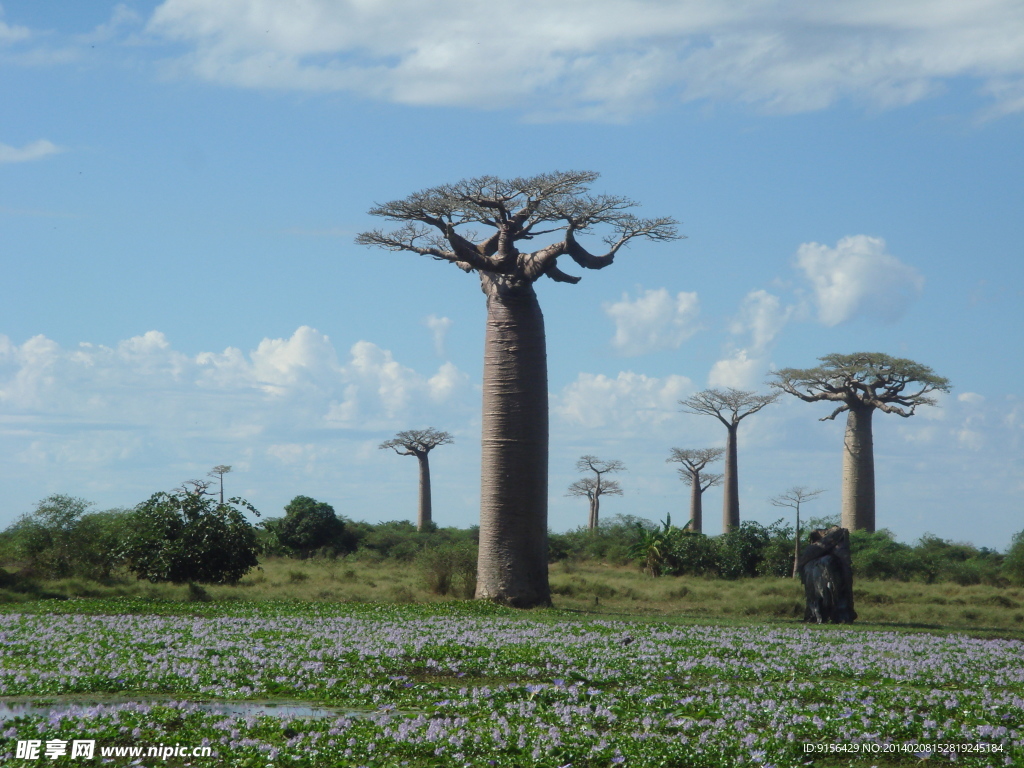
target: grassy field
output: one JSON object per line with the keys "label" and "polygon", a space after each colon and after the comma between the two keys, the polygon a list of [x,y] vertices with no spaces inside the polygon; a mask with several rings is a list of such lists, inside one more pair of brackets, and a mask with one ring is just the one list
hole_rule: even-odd
{"label": "grassy field", "polygon": [[[556,609],[578,612],[582,615],[618,617],[656,617],[722,621],[747,620],[798,623],[803,617],[803,587],[794,579],[759,578],[732,581],[689,577],[650,577],[631,567],[562,561],[551,566],[551,582]],[[427,577],[415,564],[390,561],[375,563],[349,559],[300,561],[288,558],[270,558],[235,586],[208,586],[190,599],[206,597],[219,601],[245,601],[290,600],[335,603],[363,602],[424,603],[465,599],[465,585],[454,584],[454,594],[438,595],[427,589]],[[910,629],[967,631],[978,636],[991,635],[1024,639],[1024,588],[886,581],[862,581],[855,584],[855,604],[860,625]],[[190,600],[188,586],[156,585],[127,578],[104,584],[73,579],[38,583],[41,592],[69,597],[140,597],[169,600]],[[9,602],[33,598],[33,594],[0,590],[0,600]]]}

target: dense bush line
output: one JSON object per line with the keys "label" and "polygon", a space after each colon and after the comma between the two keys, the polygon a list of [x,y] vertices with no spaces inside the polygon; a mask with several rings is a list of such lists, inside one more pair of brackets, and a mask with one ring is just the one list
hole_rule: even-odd
{"label": "dense bush line", "polygon": [[[241,512],[255,510],[241,498],[218,503],[210,496],[187,489],[157,494],[133,509],[92,510],[89,501],[65,495],[50,496],[0,534],[0,568],[28,577],[55,579],[74,577],[102,581],[131,573],[141,579],[179,583],[234,583],[256,565],[258,555],[306,558],[347,558],[370,563],[398,560],[420,570],[429,589],[440,595],[473,596],[478,529],[440,528],[433,524],[420,533],[410,521],[371,523],[347,520],[327,504],[299,495],[285,507],[285,516],[264,518],[254,527]],[[790,576],[793,568],[794,529],[780,520],[768,527],[749,520],[728,534],[711,537],[672,525],[670,518],[660,525],[632,516],[614,516],[592,532],[585,527],[563,533],[549,533],[551,561],[595,561],[637,566],[653,576],[700,576],[730,579],[763,576]],[[854,532],[850,536],[855,576],[864,579],[996,585],[1024,585],[1024,530],[1015,536],[1006,553],[926,535],[913,545],[898,542],[890,531]],[[835,519],[811,519],[804,531],[836,523]],[[0,580],[11,581],[11,576],[0,571]]]}

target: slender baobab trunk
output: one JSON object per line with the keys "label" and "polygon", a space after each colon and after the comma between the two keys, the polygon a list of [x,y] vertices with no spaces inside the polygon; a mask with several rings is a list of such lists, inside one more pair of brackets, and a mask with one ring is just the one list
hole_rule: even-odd
{"label": "slender baobab trunk", "polygon": [[691,521],[690,530],[698,533],[702,532],[702,491],[700,487],[700,481],[699,476],[694,478],[691,487],[690,519]]}
{"label": "slender baobab trunk", "polygon": [[424,453],[416,456],[419,466],[419,500],[417,530],[421,532],[425,530],[432,521],[431,482],[428,455]]}
{"label": "slender baobab trunk", "polygon": [[844,444],[842,490],[842,526],[848,530],[863,530],[871,532],[875,531],[875,494],[872,429],[872,417],[875,407],[851,406],[848,413]]}
{"label": "slender baobab trunk", "polygon": [[548,405],[545,334],[542,313],[532,286],[507,289],[481,274],[488,310],[485,344],[483,382],[481,509],[477,596],[521,607],[551,604],[547,565]]}
{"label": "slender baobab trunk", "polygon": [[588,531],[594,531],[598,528],[599,522],[599,495],[595,494],[593,498],[590,501],[590,513],[588,523]]}
{"label": "slender baobab trunk", "polygon": [[734,424],[727,424],[727,439],[724,476],[723,525],[723,534],[739,527],[740,521],[738,486],[738,478],[737,435],[738,423]]}
{"label": "slender baobab trunk", "polygon": [[799,502],[797,502],[796,511],[796,524],[794,550],[794,554],[792,574],[793,579],[798,578],[798,569],[800,550],[800,513]]}

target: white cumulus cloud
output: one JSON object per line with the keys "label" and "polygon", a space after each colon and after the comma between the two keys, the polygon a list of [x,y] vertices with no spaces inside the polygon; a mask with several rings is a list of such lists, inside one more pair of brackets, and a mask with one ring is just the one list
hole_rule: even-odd
{"label": "white cumulus cloud", "polygon": [[679,413],[678,401],[695,391],[691,380],[684,376],[676,375],[658,378],[628,371],[621,372],[614,378],[599,374],[580,373],[575,381],[567,386],[553,400],[552,409],[558,418],[570,425],[592,428],[614,428],[618,434],[660,426]]}
{"label": "white cumulus cloud", "polygon": [[766,373],[764,359],[758,357],[750,358],[746,349],[737,349],[729,356],[714,362],[708,377],[708,386],[714,388],[732,388],[744,390],[756,389],[758,382],[764,378]]}
{"label": "white cumulus cloud", "polygon": [[615,322],[616,331],[611,344],[621,355],[634,356],[666,349],[675,349],[701,329],[698,320],[700,309],[698,295],[694,292],[680,292],[673,297],[666,288],[647,290],[634,299],[625,293],[620,301],[603,305],[604,312]]}
{"label": "white cumulus cloud", "polygon": [[885,322],[892,322],[900,318],[923,290],[924,278],[917,270],[887,253],[884,239],[861,235],[842,238],[834,248],[817,243],[804,243],[797,251],[796,264],[812,286],[819,321],[828,326],[834,326],[857,317],[864,317]]}
{"label": "white cumulus cloud", "polygon": [[799,310],[798,305],[784,305],[780,297],[763,290],[753,290],[745,296],[729,328],[732,337],[726,356],[714,363],[709,374],[708,383],[710,387],[750,390],[758,388],[767,371],[767,355],[774,341]]}
{"label": "white cumulus cloud", "polygon": [[448,362],[431,375],[423,375],[397,362],[391,352],[368,341],[355,342],[342,360],[329,337],[305,325],[286,339],[263,339],[249,355],[233,347],[218,353],[204,352],[192,357],[174,349],[165,335],[154,330],[110,346],[86,344],[68,350],[41,335],[17,345],[0,335],[0,399],[5,415],[5,433],[37,434],[37,441],[62,442],[68,432],[124,430],[171,436],[175,440],[196,436],[206,439],[246,439],[342,426],[364,429],[401,427],[404,419],[420,418],[442,407],[461,404],[468,377]]}

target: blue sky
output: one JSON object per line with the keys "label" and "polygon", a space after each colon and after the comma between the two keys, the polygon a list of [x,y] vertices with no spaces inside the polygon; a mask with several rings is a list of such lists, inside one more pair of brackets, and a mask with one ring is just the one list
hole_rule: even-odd
{"label": "blue sky", "polygon": [[[715,420],[681,414],[676,401],[710,385],[760,389],[772,367],[808,367],[828,352],[880,351],[917,360],[952,380],[952,393],[910,419],[879,415],[875,440],[879,524],[909,542],[927,533],[1002,549],[1024,525],[1024,248],[1022,120],[1024,113],[1024,9],[1016,1],[797,2],[548,0],[501,7],[468,1],[263,3],[256,0],[54,3],[5,0],[0,19],[0,525],[7,525],[51,492],[82,496],[103,508],[129,506],[225,463],[234,467],[226,486],[273,516],[296,494],[315,496],[355,520],[415,519],[415,463],[376,448],[398,430],[430,425],[453,432],[457,441],[432,453],[437,522],[466,526],[477,520],[484,299],[475,278],[438,261],[356,247],[353,236],[378,224],[365,211],[422,188],[477,175],[521,176],[559,169],[598,170],[596,191],[633,197],[641,215],[677,217],[688,239],[666,244],[636,243],[607,270],[587,273],[578,285],[538,284],[547,323],[552,416],[550,519],[555,531],[586,523],[586,504],[563,496],[583,452],[625,461],[624,497],[607,500],[602,513],[684,518],[688,491],[665,461],[671,448],[722,445],[725,431]],[[768,524],[780,516],[767,499],[797,484],[827,489],[807,512],[838,512],[842,423],[818,422],[830,409],[789,399],[744,421],[740,445],[741,515]],[[720,488],[705,495],[705,530],[720,531]]]}

